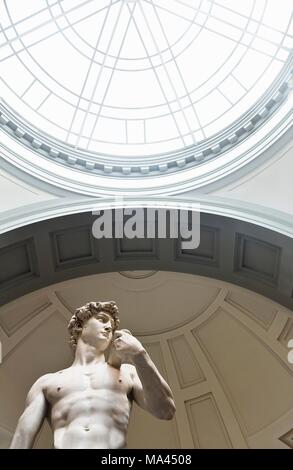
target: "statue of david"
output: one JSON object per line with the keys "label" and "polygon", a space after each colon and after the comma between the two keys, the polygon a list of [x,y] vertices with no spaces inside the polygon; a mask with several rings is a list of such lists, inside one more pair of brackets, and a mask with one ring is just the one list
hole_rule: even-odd
{"label": "statue of david", "polygon": [[28,393],[25,410],[19,419],[11,445],[11,449],[22,448],[31,448],[45,418],[47,418],[52,429],[55,449],[116,449],[125,448],[128,423],[133,401],[159,419],[171,420],[176,410],[171,390],[159,372],[141,343],[127,330],[119,329],[119,319],[118,308],[115,302],[90,302],[76,310],[69,323],[70,342],[75,352],[75,357],[71,366],[63,370],[40,377],[34,384]]}

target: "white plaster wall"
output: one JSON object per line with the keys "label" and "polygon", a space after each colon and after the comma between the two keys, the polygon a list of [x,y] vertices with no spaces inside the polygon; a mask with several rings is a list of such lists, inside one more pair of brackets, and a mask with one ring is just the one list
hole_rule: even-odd
{"label": "white plaster wall", "polygon": [[0,213],[6,211],[22,207],[31,204],[40,202],[49,201],[59,197],[49,192],[44,191],[36,188],[36,187],[26,183],[20,179],[15,177],[10,173],[1,168],[0,169],[0,190],[1,194],[0,201]]}
{"label": "white plaster wall", "polygon": [[209,192],[215,197],[216,195],[227,198],[248,203],[257,204],[273,209],[293,214],[293,186],[292,182],[293,168],[293,142],[291,141],[287,146],[280,151],[271,159],[247,175],[238,179],[235,173],[235,181],[217,190]]}

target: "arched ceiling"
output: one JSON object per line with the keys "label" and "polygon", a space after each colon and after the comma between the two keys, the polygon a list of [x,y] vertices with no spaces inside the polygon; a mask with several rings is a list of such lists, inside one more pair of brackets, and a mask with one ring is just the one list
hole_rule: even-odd
{"label": "arched ceiling", "polygon": [[[84,213],[48,220],[20,228],[3,234],[0,241],[0,256],[1,270],[0,285],[1,305],[29,292],[54,283],[90,274],[132,270],[171,271],[201,275],[226,281],[255,291],[292,309],[293,305],[292,295],[293,281],[293,243],[291,238],[261,227],[234,219],[205,213],[200,213],[200,246],[195,249],[182,249],[182,239],[170,238],[94,238],[92,232],[93,224],[97,217],[91,213]],[[124,222],[131,216],[125,216]],[[147,215],[143,217],[146,222]]]}
{"label": "arched ceiling", "polygon": [[[289,364],[287,343],[293,332],[292,312],[278,304],[253,292],[222,281],[199,276],[166,272],[135,272],[98,274],[58,283],[26,295],[0,308],[0,336],[3,352],[3,361],[0,367],[0,400],[5,404],[0,411],[0,442],[2,447],[7,447],[24,404],[26,393],[34,381],[42,374],[59,370],[70,365],[73,357],[68,344],[67,324],[75,308],[90,300],[114,299],[119,303],[121,326],[131,330],[144,345],[155,363],[172,388],[177,408],[175,419],[171,421],[159,421],[135,406],[128,433],[128,448],[288,448],[292,447],[293,397],[293,366]],[[50,448],[52,440],[50,429],[46,423],[35,445],[38,448]]]}

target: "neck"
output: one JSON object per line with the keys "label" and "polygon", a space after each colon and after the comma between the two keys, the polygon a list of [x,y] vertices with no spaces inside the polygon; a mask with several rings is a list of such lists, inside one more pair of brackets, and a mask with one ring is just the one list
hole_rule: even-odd
{"label": "neck", "polygon": [[86,343],[80,338],[79,338],[76,349],[74,363],[73,361],[73,366],[93,366],[101,363],[105,363],[105,358],[104,353],[98,350],[93,346]]}

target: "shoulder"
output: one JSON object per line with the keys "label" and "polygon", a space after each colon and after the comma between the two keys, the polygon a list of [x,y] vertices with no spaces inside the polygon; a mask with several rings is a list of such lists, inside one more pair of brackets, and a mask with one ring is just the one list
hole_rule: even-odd
{"label": "shoulder", "polygon": [[28,392],[26,400],[26,405],[28,406],[29,405],[35,400],[42,396],[45,396],[45,390],[47,386],[49,384],[50,376],[54,375],[52,374],[45,374],[37,379],[33,384]]}
{"label": "shoulder", "polygon": [[136,369],[135,366],[132,365],[127,363],[123,363],[120,368],[121,372],[127,374],[131,376],[137,375]]}
{"label": "shoulder", "polygon": [[131,381],[136,381],[138,377],[136,369],[132,364],[122,364],[120,368],[120,371],[123,375],[127,376],[133,380]]}
{"label": "shoulder", "polygon": [[53,379],[57,373],[49,373],[39,377],[34,383],[31,388],[31,392],[33,390],[39,390],[43,389],[50,384],[51,380],[53,380]]}

